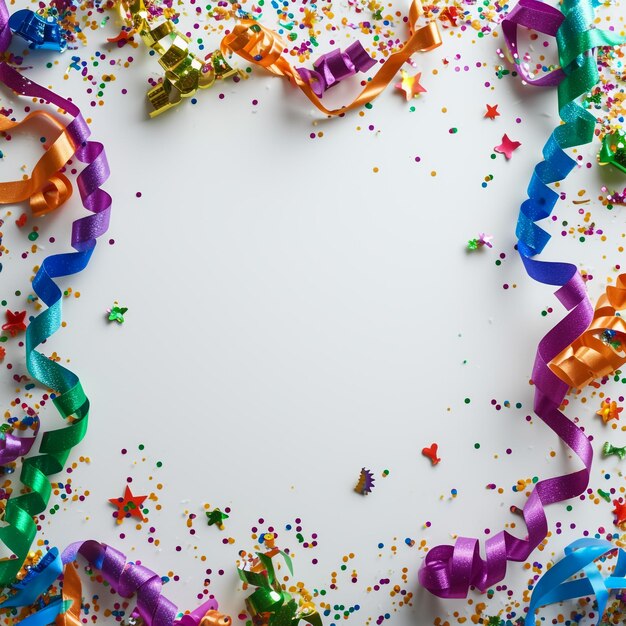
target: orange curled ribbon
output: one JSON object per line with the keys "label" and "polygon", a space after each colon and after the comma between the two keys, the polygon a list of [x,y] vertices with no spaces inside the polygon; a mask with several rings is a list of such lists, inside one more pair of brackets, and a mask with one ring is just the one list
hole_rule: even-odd
{"label": "orange curled ribbon", "polygon": [[0,182],[0,204],[13,204],[29,199],[32,212],[36,216],[41,216],[54,210],[68,200],[72,193],[72,186],[69,180],[59,171],[74,154],[75,148],[65,130],[65,126],[53,116],[43,111],[35,111],[28,114],[21,122],[13,122],[7,117],[0,114],[0,131],[7,131],[21,126],[36,118],[42,118],[61,131],[58,136],[39,160],[35,166],[30,177],[18,181]]}
{"label": "orange curled ribbon", "polygon": [[[601,295],[595,307],[593,319],[588,329],[569,346],[552,360],[549,366],[552,371],[572,388],[581,389],[593,380],[609,375],[626,363],[626,319],[619,316],[618,311],[626,309],[626,274],[619,274],[615,286],[607,286],[605,293]],[[613,341],[607,339],[612,337]]]}
{"label": "orange curled ribbon", "polygon": [[325,107],[309,85],[290,64],[284,56],[286,45],[277,33],[250,19],[243,19],[236,25],[231,33],[223,38],[220,46],[222,53],[230,52],[238,55],[247,61],[260,66],[277,75],[286,77],[301,90],[318,109],[329,116],[334,116],[362,106],[374,100],[394,78],[401,67],[416,52],[432,50],[442,44],[442,40],[435,21],[417,29],[418,18],[424,14],[420,0],[412,0],[409,13],[410,37],[400,50],[390,55],[386,61],[361,92],[350,104],[340,109],[330,110]]}

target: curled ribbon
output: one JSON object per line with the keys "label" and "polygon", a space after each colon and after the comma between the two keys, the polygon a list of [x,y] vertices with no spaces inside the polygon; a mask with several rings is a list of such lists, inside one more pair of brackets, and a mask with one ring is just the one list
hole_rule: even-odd
{"label": "curled ribbon", "polygon": [[315,62],[312,70],[303,67],[297,68],[298,74],[309,83],[316,96],[321,97],[326,90],[348,77],[352,76],[359,72],[366,72],[377,63],[370,56],[359,41],[355,41],[343,52],[339,49],[334,50],[319,57]]}
{"label": "curled ribbon", "polygon": [[600,165],[612,165],[622,172],[626,174],[626,132],[622,130],[606,135],[603,140],[602,148],[598,156],[598,161]]}
{"label": "curled ribbon", "polygon": [[626,320],[617,313],[626,309],[626,274],[622,274],[617,277],[616,286],[608,286],[604,294],[599,298],[594,311],[592,322],[585,332],[550,362],[550,369],[571,388],[582,388],[594,380],[612,373],[626,362]]}
{"label": "curled ribbon", "polygon": [[[237,72],[227,64],[219,51],[214,52],[208,65],[191,53],[188,47],[189,40],[177,29],[171,20],[167,20],[152,28],[149,22],[149,16],[143,0],[132,0],[129,4],[120,3],[130,14],[134,28],[140,35],[145,44],[159,55],[159,63],[165,71],[164,81],[148,92],[148,99],[153,108],[149,116],[154,117],[180,103],[183,97],[190,97],[199,89],[204,89],[212,86],[217,78],[222,79],[233,75]],[[169,42],[169,47],[163,44],[164,40]]]}
{"label": "curled ribbon", "polygon": [[0,131],[5,132],[25,125],[31,121],[41,119],[50,124],[60,132],[56,138],[36,164],[30,177],[17,181],[0,183],[0,204],[17,203],[30,198],[30,206],[35,216],[41,216],[56,209],[69,199],[72,193],[72,186],[68,179],[59,171],[74,154],[75,149],[70,138],[65,131],[65,126],[55,117],[43,111],[36,111],[29,113],[21,122],[14,122],[5,116],[0,114]]}
{"label": "curled ribbon", "polygon": [[57,21],[52,18],[47,19],[29,9],[23,9],[14,13],[9,20],[9,27],[16,34],[27,40],[30,44],[31,48],[57,51],[62,52],[66,49],[67,43],[61,35],[60,28]]}
{"label": "curled ribbon", "polygon": [[38,417],[35,422],[35,431],[34,435],[25,437],[16,437],[13,433],[5,432],[4,429],[0,431],[0,466],[6,465],[29,453],[36,439],[40,424]]}
{"label": "curled ribbon", "polygon": [[[34,291],[47,307],[31,322],[26,331],[26,365],[31,376],[41,384],[55,391],[54,403],[61,416],[69,421],[66,427],[44,433],[38,455],[25,459],[20,476],[21,482],[30,490],[26,493],[8,499],[4,519],[6,525],[0,528],[0,541],[13,553],[15,558],[0,561],[0,586],[13,583],[38,530],[32,517],[45,510],[51,494],[51,485],[47,477],[62,470],[71,450],[84,436],[87,426],[89,403],[76,374],[40,353],[35,349],[59,329],[62,318],[62,294],[54,279],[79,272],[86,267],[96,244],[96,239],[108,229],[111,198],[101,187],[110,174],[103,147],[100,143],[88,140],[90,131],[79,110],[74,104],[24,77],[5,63],[0,63],[0,81],[19,94],[47,101],[66,111],[73,117],[64,130],[75,151],[76,158],[86,165],[76,180],[83,205],[91,214],[74,221],[72,229],[72,245],[76,252],[52,255],[44,259],[32,283]],[[11,35],[8,23],[8,12],[4,0],[0,0],[0,52],[6,51]],[[10,201],[5,188],[2,192],[3,201]],[[44,187],[39,190],[46,194],[50,190]]]}
{"label": "curled ribbon", "polygon": [[[523,517],[528,530],[528,538],[521,539],[503,530],[485,543],[486,560],[480,557],[478,539],[459,537],[454,546],[442,545],[431,549],[426,556],[419,573],[420,584],[436,595],[448,598],[466,597],[470,585],[483,591],[504,578],[508,561],[524,561],[547,535],[548,527],[544,506],[580,495],[587,488],[592,460],[592,448],[584,432],[559,410],[569,386],[550,369],[549,363],[584,333],[592,321],[593,313],[581,275],[573,264],[540,261],[532,258],[543,250],[550,236],[534,222],[549,216],[559,195],[547,186],[566,177],[576,164],[565,152],[566,148],[590,142],[593,137],[595,119],[576,103],[577,98],[591,90],[599,80],[594,49],[598,45],[617,45],[621,40],[593,27],[594,15],[593,0],[564,0],[562,5],[563,19],[556,33],[562,74],[558,87],[559,112],[564,124],[555,129],[543,149],[544,161],[536,166],[528,188],[528,199],[521,205],[516,232],[519,239],[518,250],[527,272],[535,281],[560,287],[554,294],[569,312],[539,343],[532,375],[535,386],[534,411],[573,451],[583,463],[584,468],[573,473],[540,481],[535,486],[523,508]],[[535,29],[548,33],[553,32],[557,21],[553,11],[548,11],[543,4],[532,0],[523,0],[523,8],[504,18],[513,23],[507,26],[509,44],[514,25],[531,23]]]}
{"label": "curled ribbon", "polygon": [[267,553],[256,552],[256,557],[249,568],[238,568],[238,572],[242,581],[257,588],[246,600],[246,605],[255,624],[266,626],[296,626],[302,620],[314,626],[322,626],[321,618],[314,606],[307,604],[300,610],[296,601],[288,592],[284,591],[276,578],[274,566],[272,559],[279,554],[283,557],[290,573],[293,574],[292,561],[288,554],[274,547]]}
{"label": "curled ribbon", "polygon": [[31,605],[63,572],[62,597],[51,602],[43,609],[31,615],[20,623],[25,626],[45,626],[55,619],[56,626],[81,626],[82,585],[74,563],[80,553],[93,568],[100,571],[104,580],[121,596],[127,598],[137,595],[137,607],[133,614],[137,614],[148,626],[232,626],[231,618],[218,612],[218,603],[212,597],[194,610],[177,619],[178,609],[173,603],[162,595],[162,581],[159,575],[142,565],[129,562],[123,553],[105,544],[92,540],[70,544],[60,557],[56,548],[52,548],[24,580],[13,586],[18,592],[5,601],[0,607],[19,607]]}
{"label": "curled ribbon", "polygon": [[383,65],[367,84],[360,94],[348,105],[339,109],[329,110],[321,102],[318,96],[319,86],[312,87],[307,78],[302,77],[299,69],[294,69],[284,55],[286,46],[278,34],[253,20],[243,19],[234,28],[232,32],[224,37],[220,46],[223,53],[237,54],[248,62],[261,66],[276,75],[288,78],[290,82],[299,88],[320,111],[331,116],[339,115],[353,109],[358,108],[374,100],[387,86],[393,79],[402,66],[415,52],[432,50],[442,43],[436,22],[430,22],[421,28],[417,28],[418,19],[424,13],[420,0],[412,0],[409,13],[410,37],[400,50],[390,55]]}
{"label": "curled ribbon", "polygon": [[[524,626],[533,626],[535,613],[539,607],[575,598],[593,595],[597,602],[597,615],[596,626],[600,624],[604,615],[611,590],[621,590],[626,588],[626,552],[607,541],[587,538],[583,538],[573,542],[565,548],[565,556],[551,567],[539,580],[534,588]],[[618,552],[617,562],[611,575],[603,578],[596,561],[616,551]],[[585,575],[581,578],[568,580],[580,572]]]}

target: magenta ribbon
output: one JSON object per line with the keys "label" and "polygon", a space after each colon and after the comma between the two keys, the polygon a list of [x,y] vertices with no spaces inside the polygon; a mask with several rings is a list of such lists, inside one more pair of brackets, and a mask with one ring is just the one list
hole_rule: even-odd
{"label": "magenta ribbon", "polygon": [[105,544],[92,540],[70,544],[63,552],[61,557],[64,564],[75,561],[80,553],[89,563],[101,572],[103,577],[120,596],[129,598],[136,594],[137,598],[137,611],[148,626],[197,626],[207,611],[219,609],[217,601],[211,598],[196,609],[177,620],[178,609],[176,605],[162,595],[162,581],[159,575],[142,565],[129,562],[123,553]]}
{"label": "magenta ribbon", "polygon": [[517,45],[517,33],[519,25],[550,36],[555,37],[565,17],[560,10],[552,7],[538,0],[520,0],[513,10],[506,17],[502,23],[502,29],[506,45],[512,57],[513,61],[517,66],[518,72],[528,84],[536,86],[557,86],[566,75],[562,69],[558,68],[538,78],[530,77],[519,56]]}
{"label": "magenta ribbon", "polygon": [[342,52],[339,48],[319,57],[314,63],[312,71],[303,67],[295,69],[303,79],[308,82],[316,95],[320,98],[325,91],[346,78],[354,75],[358,72],[366,72],[377,62],[368,54],[359,41],[356,41]]}

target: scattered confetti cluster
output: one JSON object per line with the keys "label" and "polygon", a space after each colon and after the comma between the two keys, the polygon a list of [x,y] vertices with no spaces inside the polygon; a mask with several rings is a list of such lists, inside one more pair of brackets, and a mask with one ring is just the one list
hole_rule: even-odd
{"label": "scattered confetti cluster", "polygon": [[[523,455],[513,435],[504,433],[501,446],[495,450],[477,440],[462,442],[456,451],[440,445],[429,436],[411,443],[415,459],[433,478],[432,497],[425,497],[423,519],[413,520],[413,536],[399,535],[391,515],[384,535],[373,537],[368,553],[352,553],[350,537],[342,539],[346,552],[331,562],[323,549],[329,539],[297,513],[287,520],[268,515],[258,518],[245,537],[231,530],[243,515],[239,498],[225,502],[207,492],[166,515],[180,515],[180,533],[173,550],[203,564],[205,578],[193,583],[197,601],[206,600],[237,569],[242,580],[241,611],[232,621],[245,625],[296,624],[298,619],[327,626],[389,624],[399,612],[419,616],[415,568],[443,530],[428,519],[430,508],[442,507],[454,518],[453,532],[463,529],[466,483],[443,472],[466,459],[489,459],[492,474],[483,482],[494,505],[510,512],[507,528],[522,533],[521,505],[541,476],[534,475],[526,461],[504,467]],[[446,41],[472,41],[475,58],[454,50],[454,43],[435,52],[428,71],[416,55],[382,97],[395,99],[407,123],[415,123],[423,100],[436,96],[455,75],[467,75],[486,90],[481,102],[467,102],[471,123],[494,138],[493,148],[480,154],[482,173],[475,184],[487,193],[492,185],[521,186],[500,173],[539,148],[526,142],[523,105],[514,111],[497,99],[501,90],[513,88],[517,72],[501,50],[499,24],[511,8],[508,3],[440,0],[424,4],[425,16],[436,20]],[[136,71],[136,61],[152,56],[128,22],[124,4],[106,0],[55,0],[29,4],[34,15],[22,15],[17,33],[23,38],[4,57],[15,68],[45,67],[55,79],[58,67],[64,71],[64,83],[55,87],[85,91],[91,108],[118,108],[138,106],[145,87],[156,88],[161,78],[156,58],[151,76]],[[523,622],[533,587],[559,557],[559,536],[570,533],[626,545],[626,490],[621,463],[626,455],[618,436],[626,430],[620,417],[625,401],[619,390],[626,377],[619,369],[582,390],[572,390],[565,401],[582,424],[601,429],[612,442],[604,443],[587,492],[556,514],[554,530],[523,568],[523,584],[500,584],[440,611],[432,626],[473,623],[491,626],[517,626]],[[171,20],[189,40],[189,50],[208,65],[221,39],[242,17],[269,24],[283,37],[292,62],[310,66],[321,53],[359,40],[377,65],[399,50],[406,38],[405,8],[373,0],[349,0],[343,12],[330,1],[280,0],[197,2],[157,0],[146,4],[150,18]],[[21,574],[25,576],[41,562],[50,547],[45,530],[96,497],[107,507],[120,547],[140,562],[143,548],[169,550],[172,543],[163,523],[165,493],[175,489],[177,467],[169,477],[159,457],[121,432],[119,462],[133,460],[125,480],[107,481],[108,493],[95,496],[86,474],[98,449],[73,461],[53,483],[50,508],[36,517],[41,534]],[[6,397],[0,440],[8,431],[24,436],[37,431],[40,415],[55,398],[28,378],[23,362],[24,332],[42,306],[29,284],[44,256],[61,250],[62,233],[44,236],[31,214],[13,206],[0,212],[0,280],[9,263],[22,269],[21,289],[9,291],[8,281],[0,282],[1,316],[0,363],[11,384],[11,397]],[[581,268],[585,281],[613,283],[620,270],[626,228],[617,219],[626,201],[622,180],[599,181],[596,189],[573,189],[570,184],[556,187],[561,199],[550,225],[569,244],[592,246],[614,265],[603,277],[604,266]],[[597,142],[625,127],[626,46],[599,49],[600,84],[583,99],[583,105],[597,118]],[[139,624],[133,602],[112,594],[93,565],[80,563],[81,578],[92,583],[84,592],[81,620],[85,624],[113,621],[128,626]],[[492,225],[477,223],[459,240],[469,253],[466,261],[496,265],[498,294],[511,299],[517,284],[511,279],[509,259],[517,256],[513,245],[491,235],[479,231]],[[377,472],[354,467],[354,476],[344,476],[346,496],[368,506],[397,486],[395,468],[379,470],[395,457],[384,449]],[[489,411],[539,433],[540,425],[522,402],[494,399],[505,394],[494,389],[492,402],[476,408],[469,396],[454,410],[470,421]],[[130,310],[108,294],[98,304],[98,333],[131,333],[136,330],[135,305]],[[520,61],[536,76],[552,69],[555,43],[533,33]],[[201,98],[223,100],[247,78],[266,78],[261,70],[229,58],[236,70],[229,85],[188,99],[193,106]],[[595,604],[590,601],[558,608],[552,622],[572,626],[594,618]],[[372,104],[342,122],[373,138],[386,131],[384,120],[374,118]],[[14,479],[15,461],[1,468],[0,514],[19,484]],[[436,178],[442,172],[427,147],[417,145],[410,161]],[[441,141],[458,142],[467,130],[459,120],[448,120],[445,105],[440,114],[446,121]],[[619,595],[610,602],[604,620],[607,625],[626,621],[626,602]],[[577,523],[577,512],[600,506],[606,523],[593,529]],[[174,567],[160,573],[166,588],[185,584],[186,575]],[[283,621],[261,607],[259,591],[280,602]],[[61,343],[41,347],[54,362],[70,363]],[[313,122],[306,136],[319,141],[336,129]],[[606,330],[599,340],[620,350],[623,334]],[[12,132],[2,132],[0,160],[12,155]],[[594,154],[575,153],[579,169],[596,167]],[[561,461],[566,453],[559,448],[547,451],[547,471]],[[254,112],[262,106],[265,82],[260,80],[258,92],[248,107]],[[4,623],[12,624],[30,612],[5,609]],[[65,284],[64,299],[78,301],[82,291]],[[56,584],[40,602],[38,609],[60,596]],[[315,573],[313,580],[300,580],[300,563]],[[231,570],[213,568],[213,560],[228,561]],[[3,115],[21,118],[23,112],[3,107]],[[351,85],[365,87],[368,78],[358,74]],[[276,569],[265,579],[253,575],[268,571],[268,558]],[[78,167],[71,158],[64,171],[75,176]],[[265,482],[253,474],[254,489],[267,489]],[[365,610],[354,598],[375,598]],[[383,156],[371,173],[384,175]],[[42,152],[55,138],[40,136]],[[36,39],[47,25],[57,26],[41,39]],[[40,49],[56,50],[64,53],[41,56]],[[545,306],[540,315],[547,318],[554,310]],[[216,559],[215,545],[227,551]],[[381,564],[376,571],[368,563],[373,560]]]}

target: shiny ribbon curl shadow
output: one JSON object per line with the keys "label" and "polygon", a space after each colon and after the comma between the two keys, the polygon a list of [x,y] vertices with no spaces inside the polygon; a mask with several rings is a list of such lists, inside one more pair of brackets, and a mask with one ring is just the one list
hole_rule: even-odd
{"label": "shiny ribbon curl shadow", "polygon": [[549,367],[550,362],[585,332],[593,318],[593,309],[586,292],[584,281],[574,264],[540,261],[532,257],[542,252],[551,236],[535,223],[549,216],[559,196],[547,185],[565,178],[577,163],[563,151],[567,148],[588,143],[593,139],[595,119],[575,101],[599,81],[595,51],[595,47],[618,45],[622,39],[593,27],[594,0],[563,0],[561,17],[558,10],[536,0],[523,0],[505,19],[503,30],[507,45],[514,58],[517,54],[516,31],[519,24],[556,36],[561,68],[540,79],[531,78],[520,64],[520,72],[531,85],[558,85],[559,114],[564,124],[555,129],[543,149],[544,160],[536,166],[527,190],[528,198],[521,206],[516,230],[519,254],[529,276],[538,282],[559,287],[555,295],[569,313],[540,340],[531,378],[535,386],[534,411],[570,448],[585,466],[576,472],[540,481],[536,484],[522,511],[528,534],[527,539],[521,539],[504,530],[485,542],[485,560],[480,556],[478,539],[459,537],[454,545],[438,545],[427,552],[419,572],[419,583],[432,593],[442,598],[465,598],[471,585],[483,592],[504,578],[508,561],[524,561],[547,535],[548,527],[544,506],[579,496],[587,488],[592,460],[592,448],[584,432],[559,410],[569,388]]}
{"label": "shiny ribbon curl shadow", "polygon": [[[64,110],[73,117],[64,130],[75,147],[75,157],[86,165],[76,179],[83,206],[92,214],[73,221],[71,243],[75,252],[51,255],[45,258],[33,281],[33,290],[47,307],[28,326],[26,332],[26,364],[31,377],[57,394],[53,401],[61,416],[69,421],[67,427],[43,433],[38,455],[24,459],[19,479],[31,492],[11,498],[7,501],[4,520],[8,524],[0,529],[0,540],[16,557],[0,561],[0,585],[8,585],[13,582],[22,565],[36,534],[37,528],[33,517],[46,509],[52,489],[48,477],[62,471],[72,448],[84,438],[87,427],[89,403],[76,374],[37,351],[37,347],[59,329],[62,318],[62,294],[54,279],[78,273],[87,266],[99,237],[107,231],[110,216],[111,198],[101,187],[110,175],[103,144],[89,140],[90,130],[77,106],[47,89],[25,78],[3,61],[0,65],[0,81],[18,94],[42,99]],[[8,24],[9,14],[4,0],[0,0],[0,53],[5,52],[11,40],[11,34]]]}

